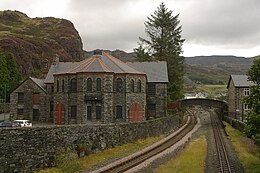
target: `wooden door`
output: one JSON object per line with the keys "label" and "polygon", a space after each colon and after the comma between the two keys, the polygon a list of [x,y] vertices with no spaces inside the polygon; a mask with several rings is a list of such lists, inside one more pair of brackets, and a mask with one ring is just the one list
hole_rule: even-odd
{"label": "wooden door", "polygon": [[140,105],[141,104],[135,103],[134,103],[130,106],[129,111],[129,121],[131,122],[135,122],[142,121],[142,109]]}
{"label": "wooden door", "polygon": [[64,124],[65,122],[65,116],[64,105],[60,103],[56,104],[55,108],[54,123],[58,125]]}

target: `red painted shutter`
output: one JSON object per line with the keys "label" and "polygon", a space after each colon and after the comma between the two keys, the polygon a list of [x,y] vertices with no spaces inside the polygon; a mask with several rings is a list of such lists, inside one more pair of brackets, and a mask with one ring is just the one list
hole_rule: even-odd
{"label": "red painted shutter", "polygon": [[65,122],[65,112],[63,104],[60,103],[55,106],[55,111],[54,115],[55,115],[54,119],[54,123],[58,125],[66,123]]}
{"label": "red painted shutter", "polygon": [[130,106],[129,111],[129,121],[131,122],[135,122],[142,121],[142,113],[141,109],[142,111],[140,104],[136,103],[134,103]]}

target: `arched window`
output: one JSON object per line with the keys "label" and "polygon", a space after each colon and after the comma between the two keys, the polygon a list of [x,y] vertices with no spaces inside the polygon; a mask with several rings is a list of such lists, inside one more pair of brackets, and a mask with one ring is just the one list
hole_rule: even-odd
{"label": "arched window", "polygon": [[118,105],[116,107],[116,118],[119,119],[123,118],[123,111],[122,106]]}
{"label": "arched window", "polygon": [[56,91],[59,92],[59,80],[57,80],[56,83],[57,83],[56,86]]}
{"label": "arched window", "polygon": [[101,112],[101,106],[96,106],[96,120],[101,120],[101,115],[102,117]]}
{"label": "arched window", "polygon": [[134,92],[134,81],[133,78],[130,82],[130,92]]}
{"label": "arched window", "polygon": [[96,89],[97,91],[101,91],[101,79],[99,78],[97,78],[96,83]]}
{"label": "arched window", "polygon": [[73,92],[77,92],[77,81],[74,77],[72,80],[71,78],[70,87],[70,91]]}
{"label": "arched window", "polygon": [[123,90],[123,82],[121,78],[117,78],[116,83],[116,92],[122,92]]}
{"label": "arched window", "polygon": [[137,92],[141,93],[139,92],[141,92],[141,87],[142,83],[141,85],[141,80],[138,80],[137,85]]}
{"label": "arched window", "polygon": [[54,106],[54,102],[52,101],[50,101],[50,106],[49,104],[50,108],[49,106],[50,112],[49,116],[50,120],[53,120]]}
{"label": "arched window", "polygon": [[93,79],[89,78],[87,80],[87,91],[92,92],[92,80]]}
{"label": "arched window", "polygon": [[62,80],[62,92],[64,92],[64,87],[65,83],[64,85],[64,80]]}

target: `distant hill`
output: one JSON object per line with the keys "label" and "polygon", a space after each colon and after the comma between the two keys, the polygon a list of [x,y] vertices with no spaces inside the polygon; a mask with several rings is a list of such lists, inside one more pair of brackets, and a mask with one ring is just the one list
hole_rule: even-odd
{"label": "distant hill", "polygon": [[0,11],[0,47],[4,52],[8,52],[12,54],[17,64],[18,69],[23,76],[30,76],[41,77],[41,75],[44,71],[44,67],[50,65],[54,57],[57,56],[59,57],[61,61],[75,61],[83,59],[83,55],[82,42],[80,37],[77,31],[74,26],[70,21],[63,19],[59,19],[51,17],[41,18],[29,18],[26,14],[16,11],[12,11],[8,10],[6,11]]}
{"label": "distant hill", "polygon": [[254,58],[248,58],[232,56],[220,56],[216,55],[214,56],[203,56],[189,57],[185,57],[186,68],[186,76],[193,81],[197,83],[210,84],[226,84],[230,74],[246,74],[247,71],[250,67]]}
{"label": "distant hill", "polygon": [[[124,62],[130,62],[128,61],[132,62],[136,61],[135,54],[134,52],[128,53],[124,51],[117,49],[112,51],[110,50],[102,50],[105,51],[109,52],[112,56],[113,56],[119,59]],[[94,54],[94,50],[92,51],[84,51],[84,55],[85,57],[89,57],[93,55]]]}
{"label": "distant hill", "polygon": [[[250,67],[254,58],[248,58],[232,56],[224,56],[214,55],[212,56],[201,56],[189,57],[185,57],[185,75],[184,80],[186,85],[207,84],[226,84],[230,74],[245,74]],[[121,50],[116,50],[112,51],[106,50],[116,57],[125,62],[128,61],[136,61],[135,57],[135,53],[127,53]],[[86,57],[93,55],[93,51],[85,52]]]}

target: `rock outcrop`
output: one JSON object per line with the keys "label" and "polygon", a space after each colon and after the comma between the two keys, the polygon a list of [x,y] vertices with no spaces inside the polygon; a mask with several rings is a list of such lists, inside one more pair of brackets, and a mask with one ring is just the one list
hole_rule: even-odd
{"label": "rock outcrop", "polygon": [[58,56],[61,61],[78,61],[83,59],[83,48],[81,39],[77,31],[74,26],[70,21],[63,19],[59,19],[51,17],[39,18],[29,18],[26,14],[16,11],[12,11],[9,10],[5,11],[0,11],[0,47],[3,51],[11,53],[15,59],[17,64],[18,68],[22,75],[26,76],[30,76],[41,77],[44,72],[50,65],[54,57]]}

